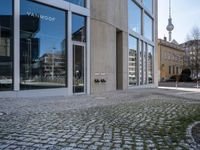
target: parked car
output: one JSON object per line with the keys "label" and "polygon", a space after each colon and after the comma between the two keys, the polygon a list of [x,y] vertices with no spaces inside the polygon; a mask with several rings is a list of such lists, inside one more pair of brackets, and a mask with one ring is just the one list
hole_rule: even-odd
{"label": "parked car", "polygon": [[198,78],[193,78],[192,81],[195,82],[199,81],[200,83],[200,77]]}

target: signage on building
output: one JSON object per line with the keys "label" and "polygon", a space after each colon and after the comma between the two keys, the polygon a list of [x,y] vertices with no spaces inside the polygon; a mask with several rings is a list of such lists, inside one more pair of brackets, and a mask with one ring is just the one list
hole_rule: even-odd
{"label": "signage on building", "polygon": [[46,15],[37,14],[32,12],[26,12],[27,15],[33,17],[39,18],[39,19],[47,21],[53,22],[57,19],[55,17],[51,17]]}

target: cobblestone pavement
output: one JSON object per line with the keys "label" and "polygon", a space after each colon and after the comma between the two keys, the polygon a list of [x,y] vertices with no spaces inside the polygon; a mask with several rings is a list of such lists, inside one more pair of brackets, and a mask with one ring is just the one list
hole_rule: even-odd
{"label": "cobblestone pavement", "polygon": [[195,94],[194,99],[185,97],[181,91],[178,97],[176,92],[167,90],[155,89],[132,89],[134,90],[105,93],[97,95],[85,96],[59,97],[31,98],[28,99],[22,98],[13,99],[13,98],[0,99],[0,149],[25,149],[29,150],[34,149],[61,149],[65,150],[74,149],[101,149],[105,150],[110,149],[130,149],[145,150],[168,149],[172,150],[191,149],[197,149],[190,138],[186,136],[186,130],[189,124],[193,123],[193,121],[200,121],[200,102],[197,95],[200,93],[186,93],[191,96]]}

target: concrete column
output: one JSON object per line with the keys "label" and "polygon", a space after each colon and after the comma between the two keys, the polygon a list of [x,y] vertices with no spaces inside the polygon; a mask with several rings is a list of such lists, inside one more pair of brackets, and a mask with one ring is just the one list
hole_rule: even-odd
{"label": "concrete column", "polygon": [[20,44],[19,46],[20,40],[20,0],[16,0],[12,2],[14,2],[14,54],[13,52],[14,58],[14,66],[13,64],[14,70],[14,91],[19,91],[20,89]]}
{"label": "concrete column", "polygon": [[69,95],[73,95],[73,71],[72,65],[73,57],[73,53],[72,49],[73,51],[72,42],[72,12],[69,11],[68,14],[68,93]]}
{"label": "concrete column", "polygon": [[154,4],[155,2],[154,7],[155,18],[154,23],[154,31],[155,35],[154,36],[155,45],[154,52],[154,82],[155,86],[158,86],[158,81],[160,75],[158,70],[157,72],[158,67],[158,63],[160,63],[158,59],[159,56],[157,55],[159,55],[158,50],[157,39],[158,41],[158,12],[157,14],[158,10],[158,1],[156,0],[154,0]]}
{"label": "concrete column", "polygon": [[128,55],[129,55],[128,50],[129,49],[128,46],[128,36],[129,36],[127,32],[123,32],[122,34],[123,38],[122,37],[123,41],[123,90],[128,89],[128,77],[129,79],[128,72],[128,58],[129,60]]}

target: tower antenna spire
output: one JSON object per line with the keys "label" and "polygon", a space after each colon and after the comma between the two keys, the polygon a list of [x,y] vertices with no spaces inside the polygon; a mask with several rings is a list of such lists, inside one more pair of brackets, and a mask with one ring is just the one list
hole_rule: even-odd
{"label": "tower antenna spire", "polygon": [[166,28],[169,33],[169,41],[173,40],[172,39],[172,32],[174,28],[174,25],[172,23],[171,10],[171,0],[169,0],[169,13],[168,24]]}
{"label": "tower antenna spire", "polygon": [[169,18],[171,18],[171,0],[169,0]]}

